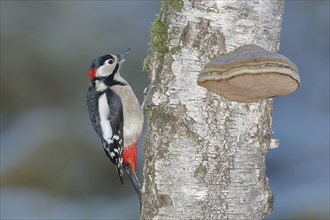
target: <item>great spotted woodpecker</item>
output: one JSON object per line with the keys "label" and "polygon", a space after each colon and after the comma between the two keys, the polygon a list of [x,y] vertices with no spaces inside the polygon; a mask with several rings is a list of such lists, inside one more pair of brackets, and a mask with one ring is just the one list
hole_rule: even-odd
{"label": "great spotted woodpecker", "polygon": [[143,127],[144,117],[140,104],[131,87],[126,80],[122,78],[119,72],[121,66],[125,59],[126,55],[130,53],[130,49],[118,54],[107,54],[93,60],[89,69],[89,75],[91,82],[88,91],[87,98],[88,110],[90,115],[90,119],[93,126],[101,141],[104,150],[109,159],[116,165],[120,180],[123,185],[123,169],[127,173],[141,201],[141,194],[140,190],[141,186],[136,175],[137,150],[137,146]]}

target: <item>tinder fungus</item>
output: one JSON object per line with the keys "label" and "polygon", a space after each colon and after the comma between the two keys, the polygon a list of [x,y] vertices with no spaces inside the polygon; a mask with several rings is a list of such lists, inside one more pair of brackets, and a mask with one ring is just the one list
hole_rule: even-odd
{"label": "tinder fungus", "polygon": [[256,45],[251,44],[249,45],[245,45],[232,52],[219,56],[207,63],[198,78],[197,84],[232,101],[248,103],[257,101],[271,97],[278,96],[285,96],[297,90],[300,84],[300,80],[296,65],[284,56],[275,52],[268,51]]}

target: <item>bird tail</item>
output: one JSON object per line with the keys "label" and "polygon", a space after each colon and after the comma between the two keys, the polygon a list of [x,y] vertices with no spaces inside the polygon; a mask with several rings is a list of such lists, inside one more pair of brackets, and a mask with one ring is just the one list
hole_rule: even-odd
{"label": "bird tail", "polygon": [[125,164],[123,166],[127,174],[128,175],[131,182],[132,183],[135,190],[139,198],[141,204],[141,185],[137,177],[135,172],[129,165]]}

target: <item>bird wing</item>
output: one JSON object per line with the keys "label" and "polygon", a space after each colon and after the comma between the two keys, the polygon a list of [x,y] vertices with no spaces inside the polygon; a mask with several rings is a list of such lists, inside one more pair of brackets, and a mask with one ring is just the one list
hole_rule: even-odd
{"label": "bird wing", "polygon": [[122,103],[120,97],[116,93],[111,90],[106,91],[107,102],[109,107],[109,111],[107,119],[109,128],[108,128],[111,132],[111,136],[110,140],[105,142],[103,145],[106,152],[111,161],[116,165],[119,176],[122,183],[122,178],[123,173],[122,169],[123,157],[123,149],[124,145],[123,134],[123,108]]}
{"label": "bird wing", "polygon": [[98,99],[99,95],[95,88],[95,86],[96,85],[92,84],[89,87],[89,89],[87,95],[87,104],[90,117],[90,120],[98,136],[102,139],[102,131],[100,125],[100,116],[98,110]]}
{"label": "bird wing", "polygon": [[122,183],[123,183],[122,178],[123,172],[122,168],[123,158],[123,145],[124,147],[123,138],[123,109],[121,100],[117,94],[111,90],[107,90],[103,92],[99,92],[95,89],[95,85],[92,83],[89,88],[87,99],[88,110],[90,115],[90,119],[94,128],[96,132],[100,138],[105,152],[109,159],[116,165],[119,176]]}

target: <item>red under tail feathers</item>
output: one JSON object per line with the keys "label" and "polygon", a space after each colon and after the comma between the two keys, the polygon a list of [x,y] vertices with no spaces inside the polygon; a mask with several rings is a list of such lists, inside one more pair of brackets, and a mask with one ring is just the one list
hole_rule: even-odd
{"label": "red under tail feathers", "polygon": [[137,148],[137,143],[135,143],[129,146],[124,148],[123,157],[123,162],[124,164],[128,164],[134,172],[136,172],[137,154],[138,153]]}

